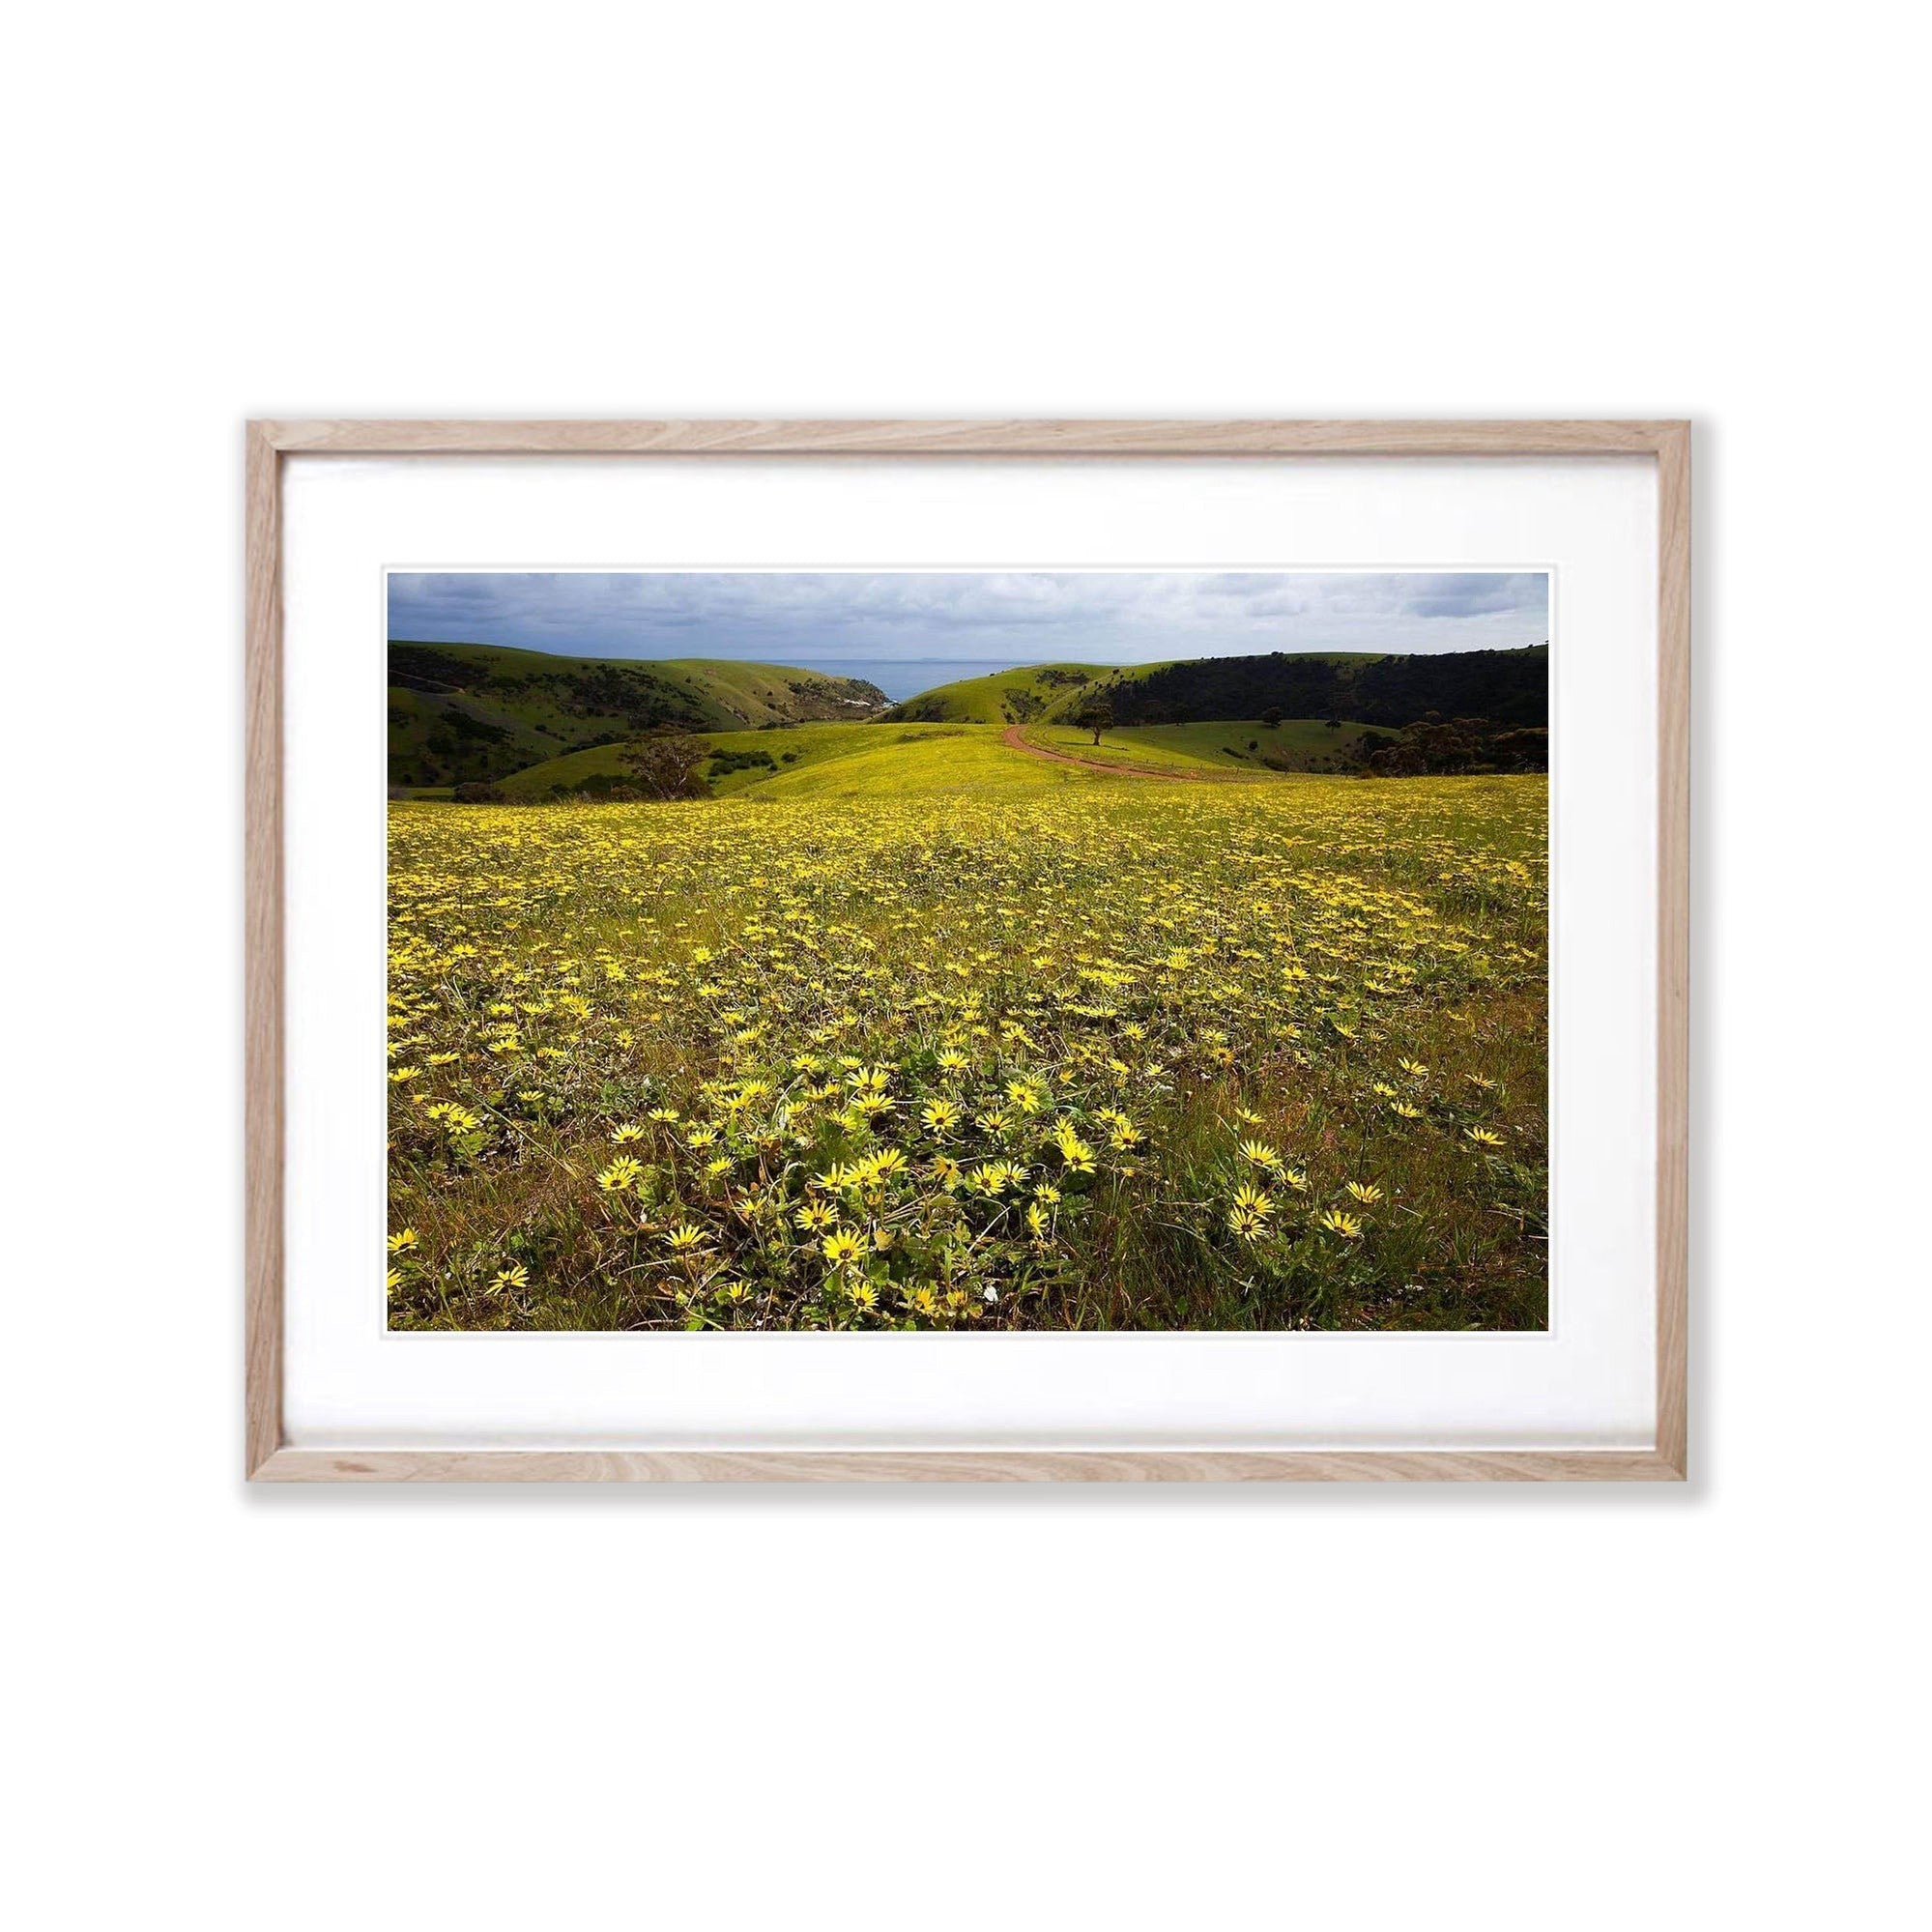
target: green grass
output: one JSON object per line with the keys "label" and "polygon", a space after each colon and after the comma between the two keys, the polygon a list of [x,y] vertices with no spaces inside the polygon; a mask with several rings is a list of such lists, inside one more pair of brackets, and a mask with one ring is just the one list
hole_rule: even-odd
{"label": "green grass", "polygon": [[1030,741],[1059,752],[1156,774],[1272,777],[1290,771],[1352,769],[1346,754],[1365,727],[1346,723],[1332,731],[1319,719],[1284,720],[1273,729],[1256,720],[1115,728],[1103,733],[1097,747],[1091,731],[1064,724],[1045,723],[1025,728]]}
{"label": "green grass", "polygon": [[1102,733],[1097,744],[1092,731],[1065,725],[1045,724],[1024,728],[1029,742],[1073,757],[1126,768],[1153,776],[1236,778],[1232,760],[1211,758],[1181,746],[1159,743],[1140,730],[1114,730]]}
{"label": "green grass", "polygon": [[388,745],[390,785],[418,787],[439,782],[459,782],[509,762],[532,762],[553,754],[571,721],[555,709],[511,708],[479,694],[424,691],[392,685],[388,692]]}
{"label": "green grass", "polygon": [[538,763],[623,739],[653,726],[731,732],[776,722],[833,720],[843,723],[874,715],[883,696],[873,687],[792,667],[716,659],[625,660],[576,657],[480,645],[426,645],[398,642],[391,644],[389,705],[389,775],[392,787],[438,787],[472,781],[496,782]]}
{"label": "green grass", "polygon": [[773,762],[770,768],[752,764],[709,775],[709,786],[714,795],[729,795],[754,789],[783,774],[803,770],[878,748],[881,732],[891,732],[895,743],[901,729],[863,724],[812,724],[776,728],[769,731],[706,734],[705,741],[718,752],[744,754],[765,753]]}
{"label": "green grass", "polygon": [[622,740],[594,746],[538,762],[498,781],[499,788],[508,799],[545,798],[557,791],[572,792],[591,778],[618,778],[622,770],[619,758]]}
{"label": "green grass", "polygon": [[[1077,780],[1105,779],[1019,753],[999,742],[1003,725],[802,724],[764,730],[694,734],[715,752],[769,756],[773,764],[744,765],[708,775],[712,795],[763,798],[849,798],[991,790],[1006,793],[1035,793]],[[1126,728],[1105,734],[1097,751],[1087,731],[1049,724],[1028,726],[1027,736],[1043,746],[1157,775],[1208,773],[1224,778],[1273,776],[1263,757],[1293,759],[1299,769],[1354,737],[1359,726],[1329,733],[1318,720],[1295,720],[1271,731],[1258,722]],[[540,762],[501,781],[501,790],[512,800],[534,800],[577,791],[589,780],[621,777],[620,741]],[[1252,737],[1260,750],[1246,751]]]}
{"label": "green grass", "polygon": [[[887,799],[921,794],[1010,797],[1038,794],[1070,785],[1129,783],[1030,756],[1001,743],[1002,727],[970,725],[947,727],[899,727],[897,738],[804,768],[766,778],[746,790],[747,798],[775,801]],[[890,727],[865,728],[880,740]]]}
{"label": "green grass", "polygon": [[[892,769],[901,747],[930,747],[908,754],[913,766],[932,763],[937,741],[968,728],[871,724],[810,724],[764,730],[693,734],[714,751],[740,755],[764,753],[772,760],[771,767],[754,764],[709,775],[712,795],[727,796],[766,790],[830,764],[871,760],[873,768]],[[621,777],[621,742],[596,746],[533,765],[502,781],[500,789],[510,799],[539,799],[580,789],[587,779]],[[944,786],[943,771],[932,774]]]}
{"label": "green grass", "polygon": [[1061,709],[1076,706],[1109,678],[1119,675],[1112,667],[1067,663],[1022,668],[933,688],[894,707],[886,716],[896,721],[1006,724],[1045,718]]}
{"label": "green grass", "polygon": [[1271,728],[1256,719],[1232,719],[1209,725],[1131,725],[1111,735],[1123,743],[1193,759],[1221,771],[1266,771],[1268,759],[1279,760],[1296,771],[1308,771],[1319,762],[1338,760],[1369,727],[1342,722],[1339,731],[1330,731],[1321,719],[1284,719]]}

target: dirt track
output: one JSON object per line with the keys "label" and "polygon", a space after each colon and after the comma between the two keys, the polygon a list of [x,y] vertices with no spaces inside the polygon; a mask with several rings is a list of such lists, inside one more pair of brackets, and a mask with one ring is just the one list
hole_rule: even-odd
{"label": "dirt track", "polygon": [[1024,737],[1024,727],[1016,724],[1008,727],[1002,734],[1002,743],[1015,750],[1048,761],[1133,778],[1196,782],[1220,775],[1183,771],[1160,771],[1106,763],[1050,749],[1030,743]]}

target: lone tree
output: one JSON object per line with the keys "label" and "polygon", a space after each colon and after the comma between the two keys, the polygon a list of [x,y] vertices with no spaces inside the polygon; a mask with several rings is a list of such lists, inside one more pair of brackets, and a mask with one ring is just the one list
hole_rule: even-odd
{"label": "lone tree", "polygon": [[1260,712],[1260,722],[1269,729],[1277,729],[1283,721],[1283,709],[1278,706],[1271,706]]}
{"label": "lone tree", "polygon": [[1112,729],[1115,721],[1112,707],[1106,698],[1097,696],[1085,701],[1074,714],[1071,721],[1080,729],[1089,730],[1092,734],[1092,741],[1097,747],[1104,732]]}
{"label": "lone tree", "polygon": [[706,789],[699,769],[709,755],[706,747],[691,736],[658,734],[634,740],[620,751],[619,760],[628,775],[625,786],[646,799],[673,799],[703,795]]}

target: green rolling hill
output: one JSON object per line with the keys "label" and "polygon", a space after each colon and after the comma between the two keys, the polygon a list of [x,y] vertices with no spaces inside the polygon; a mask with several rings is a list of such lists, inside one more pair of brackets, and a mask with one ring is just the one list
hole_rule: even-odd
{"label": "green rolling hill", "polygon": [[[1170,672],[1184,683],[1197,660],[1175,660],[1123,667],[1069,663],[1022,668],[937,687],[895,706],[886,715],[889,720],[913,722],[1052,723],[1067,721],[1098,693],[1112,703],[1115,695]],[[1322,661],[1350,662],[1344,653]]]}
{"label": "green rolling hill", "polygon": [[1113,717],[1100,758],[1145,769],[1192,764],[1230,775],[1351,769],[1394,729],[1439,730],[1426,718],[1486,720],[1489,731],[1540,735],[1547,717],[1547,649],[1407,656],[1306,652],[1115,667],[1062,663],[1022,668],[936,688],[892,707],[875,684],[781,666],[718,659],[621,660],[571,657],[494,647],[393,642],[389,649],[389,784],[398,791],[432,791],[483,781],[517,798],[599,794],[620,780],[620,746],[649,732],[668,730],[705,736],[713,753],[704,774],[712,793],[807,793],[822,786],[818,765],[890,753],[879,773],[917,757],[920,739],[966,728],[988,733],[1022,724],[1037,743],[1079,755],[1088,735],[1072,723],[1096,699]]}
{"label": "green rolling hill", "polygon": [[1118,726],[1144,726],[1257,719],[1271,709],[1287,719],[1348,719],[1360,727],[1400,728],[1435,711],[1446,717],[1479,717],[1512,727],[1545,727],[1548,708],[1548,650],[1544,645],[1521,649],[1427,654],[1312,652],[1184,660],[1118,668],[1063,664],[1011,671],[936,688],[898,705],[885,714],[889,720],[1042,724],[1069,722],[1092,698],[1105,698]]}
{"label": "green rolling hill", "polygon": [[[751,732],[695,734],[712,754],[702,773],[711,796],[750,795],[759,799],[858,796],[966,790],[1029,791],[1106,779],[1109,775],[1043,761],[1005,741],[999,724],[825,724],[767,728]],[[1318,721],[1303,720],[1270,728],[1255,724],[1130,728],[1108,733],[1096,752],[1089,733],[1053,725],[1025,727],[1027,743],[1155,776],[1268,780],[1286,770],[1321,769],[1352,730],[1330,732]],[[497,788],[505,801],[598,800],[628,781],[618,742],[547,759],[501,781]],[[1259,753],[1244,749],[1252,737]]]}
{"label": "green rolling hill", "polygon": [[934,688],[893,707],[886,714],[887,721],[1012,724],[1045,720],[1079,707],[1085,698],[1105,683],[1124,674],[1112,667],[1069,662],[1012,670]]}
{"label": "green rolling hill", "polygon": [[[713,755],[703,773],[713,795],[732,795],[830,763],[946,736],[967,735],[964,728],[825,723],[732,733],[724,732],[698,734]],[[551,759],[509,775],[499,786],[506,800],[531,800],[572,794],[591,798],[625,780],[620,743],[608,743]]]}
{"label": "green rolling hill", "polygon": [[704,733],[815,721],[860,722],[884,711],[885,696],[873,684],[785,666],[719,659],[631,660],[574,657],[499,647],[392,641],[389,648],[389,782],[396,788],[439,788],[466,782],[494,782],[551,759],[667,727]]}

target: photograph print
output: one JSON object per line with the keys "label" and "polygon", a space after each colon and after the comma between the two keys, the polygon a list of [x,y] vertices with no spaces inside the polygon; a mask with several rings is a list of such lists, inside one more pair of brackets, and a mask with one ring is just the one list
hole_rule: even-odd
{"label": "photograph print", "polygon": [[1549,578],[1528,571],[393,571],[389,578],[388,1324],[397,1331],[1540,1331],[1547,1326]]}

